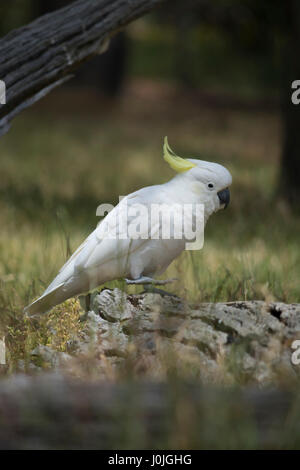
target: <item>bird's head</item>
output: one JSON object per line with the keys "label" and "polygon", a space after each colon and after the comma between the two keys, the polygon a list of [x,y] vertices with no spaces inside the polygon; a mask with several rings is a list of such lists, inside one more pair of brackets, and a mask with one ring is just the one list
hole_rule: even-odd
{"label": "bird's head", "polygon": [[208,215],[221,209],[225,209],[228,205],[230,201],[230,194],[229,187],[232,182],[232,178],[230,172],[223,166],[219,164],[195,159],[185,159],[176,155],[169,147],[167,137],[165,137],[164,144],[164,158],[168,163],[180,176],[186,183],[189,189],[196,195],[200,202],[205,203],[205,210]]}

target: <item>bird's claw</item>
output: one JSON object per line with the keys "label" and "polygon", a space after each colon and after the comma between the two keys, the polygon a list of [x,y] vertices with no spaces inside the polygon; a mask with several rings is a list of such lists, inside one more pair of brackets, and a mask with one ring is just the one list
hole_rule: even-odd
{"label": "bird's claw", "polygon": [[179,280],[176,278],[169,279],[163,280],[158,280],[148,277],[142,277],[140,278],[132,280],[130,279],[125,279],[126,284],[129,285],[148,285],[152,286],[159,285],[165,285]]}

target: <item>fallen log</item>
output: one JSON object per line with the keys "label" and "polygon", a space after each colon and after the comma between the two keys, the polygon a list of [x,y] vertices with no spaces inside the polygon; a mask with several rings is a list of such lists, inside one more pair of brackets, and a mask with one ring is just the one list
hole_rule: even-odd
{"label": "fallen log", "polygon": [[58,374],[44,374],[34,377],[21,375],[0,381],[0,449],[200,449],[297,448],[299,444],[299,401],[292,393],[281,390],[269,390],[249,389],[241,390],[199,386],[199,384],[174,381],[168,383],[134,382],[113,383],[105,382],[87,383],[66,378]]}

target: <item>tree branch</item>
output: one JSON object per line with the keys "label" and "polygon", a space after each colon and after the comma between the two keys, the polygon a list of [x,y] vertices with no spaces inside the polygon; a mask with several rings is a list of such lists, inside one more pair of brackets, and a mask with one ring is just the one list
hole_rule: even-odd
{"label": "tree branch", "polygon": [[43,16],[29,24],[11,32],[5,37],[0,40],[0,79],[6,83],[6,104],[0,106],[0,136],[7,132],[10,122],[20,111],[34,103],[54,88],[70,78],[74,69],[91,57],[102,52],[106,42],[118,31],[132,21],[148,12],[165,0],[78,0],[70,5],[54,12]]}

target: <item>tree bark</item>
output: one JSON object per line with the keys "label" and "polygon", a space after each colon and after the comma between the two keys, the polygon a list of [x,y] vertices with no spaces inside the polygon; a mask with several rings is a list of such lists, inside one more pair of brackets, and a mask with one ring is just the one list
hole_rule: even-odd
{"label": "tree bark", "polygon": [[164,0],[78,0],[70,5],[54,12],[42,16],[28,25],[13,31],[0,40],[0,79],[6,83],[6,104],[0,107],[0,136],[8,131],[10,121],[21,111],[37,101],[48,93],[54,88],[71,78],[73,70],[89,58],[103,51],[110,37],[129,23],[148,12]]}

